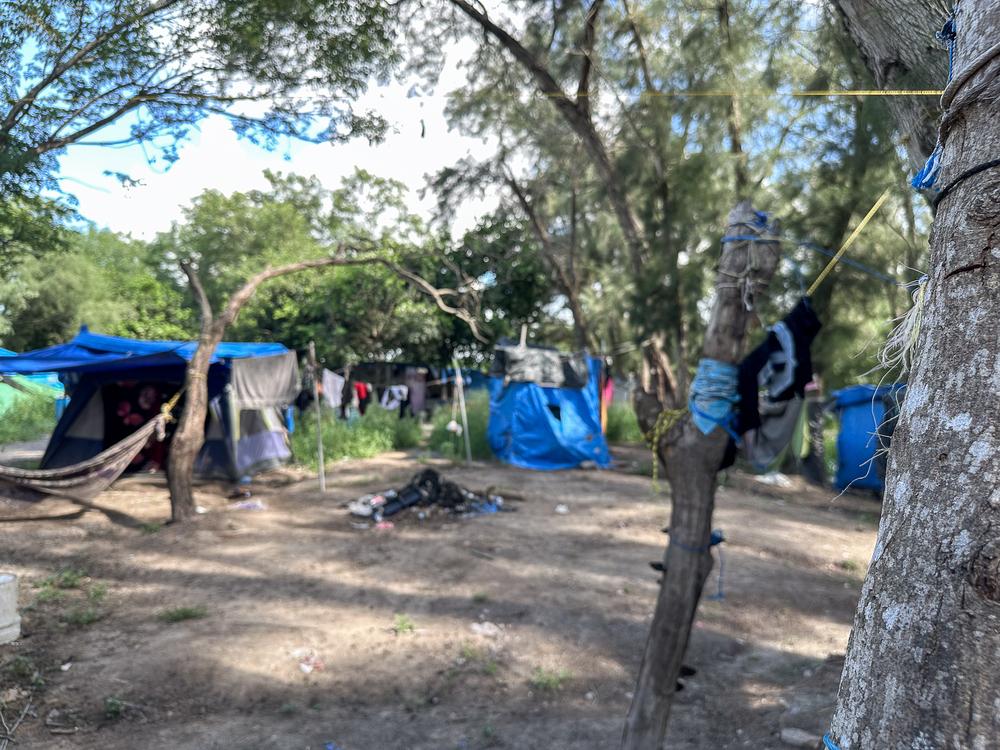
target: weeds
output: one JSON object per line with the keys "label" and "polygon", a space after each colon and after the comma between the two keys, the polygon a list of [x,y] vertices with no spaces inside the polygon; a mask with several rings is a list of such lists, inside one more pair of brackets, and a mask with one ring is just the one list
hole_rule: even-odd
{"label": "weeds", "polygon": [[553,671],[538,667],[533,671],[529,681],[530,686],[537,690],[547,692],[556,692],[562,689],[565,683],[571,676],[569,672],[565,670],[557,670]]}
{"label": "weeds", "polygon": [[94,607],[82,607],[73,609],[63,615],[62,619],[66,624],[81,627],[89,625],[103,618],[104,614]]}
{"label": "weeds", "polygon": [[[490,460],[493,456],[487,437],[487,429],[489,421],[489,395],[484,391],[475,391],[466,394],[467,415],[472,457],[479,460]],[[432,423],[433,427],[429,440],[429,445],[431,449],[450,459],[465,459],[465,447],[464,436],[448,431],[447,426],[452,420],[450,408],[442,408],[436,412]]]}
{"label": "weeds", "polygon": [[104,709],[105,717],[111,720],[119,720],[124,714],[127,706],[126,702],[114,696],[107,696],[104,700]]}
{"label": "weeds", "polygon": [[395,614],[394,621],[392,628],[393,632],[397,635],[404,633],[411,633],[415,631],[415,624],[409,616],[405,614]]}
{"label": "weeds", "polygon": [[182,606],[162,611],[157,617],[162,621],[168,623],[176,623],[191,620],[205,618],[208,613],[207,608],[201,605],[195,606]]}
{"label": "weeds", "polygon": [[154,522],[142,523],[140,527],[141,532],[145,534],[150,535],[154,534],[158,532],[162,529],[162,524]]}

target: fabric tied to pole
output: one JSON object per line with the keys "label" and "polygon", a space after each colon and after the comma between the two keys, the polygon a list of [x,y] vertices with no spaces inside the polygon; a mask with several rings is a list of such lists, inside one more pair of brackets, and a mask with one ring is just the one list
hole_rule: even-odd
{"label": "fabric tied to pole", "polygon": [[703,434],[709,434],[717,425],[734,435],[730,426],[734,405],[737,401],[737,365],[706,358],[700,360],[695,378],[691,386],[689,405],[693,422]]}

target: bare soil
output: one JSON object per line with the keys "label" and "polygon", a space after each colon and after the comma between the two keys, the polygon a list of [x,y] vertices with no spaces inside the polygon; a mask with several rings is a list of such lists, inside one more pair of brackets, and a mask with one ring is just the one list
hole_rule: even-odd
{"label": "bare soil", "polygon": [[[29,699],[32,705],[9,750],[82,748],[159,750],[335,748],[342,750],[439,750],[491,748],[586,750],[616,747],[654,604],[658,576],[647,563],[662,556],[670,499],[634,470],[642,451],[619,451],[621,469],[610,471],[529,472],[487,462],[465,468],[432,461],[449,478],[474,489],[495,485],[524,499],[507,503],[515,512],[461,519],[435,514],[422,521],[411,511],[386,530],[360,529],[342,506],[358,495],[402,484],[428,461],[403,452],[334,466],[327,495],[318,493],[315,478],[287,471],[266,476],[252,488],[267,510],[235,510],[222,487],[202,486],[196,499],[209,511],[185,527],[160,526],[169,515],[163,483],[132,478],[101,497],[92,511],[55,499],[34,505],[0,500],[0,518],[67,515],[65,519],[0,523],[0,569],[19,575],[23,638],[0,648],[0,706],[9,725]],[[702,601],[686,663],[698,670],[676,697],[667,746],[671,748],[775,748],[789,695],[832,654],[844,652],[864,570],[874,543],[879,505],[867,499],[841,498],[797,483],[790,489],[772,488],[731,472],[717,497],[716,526],[724,530],[724,599]],[[43,582],[63,570],[81,571],[85,578]],[[716,593],[715,573],[705,594]]]}

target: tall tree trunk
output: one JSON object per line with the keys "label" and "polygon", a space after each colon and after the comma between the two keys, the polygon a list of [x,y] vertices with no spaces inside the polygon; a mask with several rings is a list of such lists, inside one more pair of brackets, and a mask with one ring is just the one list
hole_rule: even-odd
{"label": "tall tree trunk", "polygon": [[[670,538],[663,560],[666,567],[633,699],[626,722],[621,746],[623,750],[653,750],[662,746],[679,671],[704,583],[713,565],[709,545],[718,471],[729,436],[719,427],[704,435],[688,417],[662,437],[656,448],[665,466],[672,493]],[[745,307],[741,290],[729,282],[747,268],[748,244],[724,243],[716,285],[716,298],[705,336],[702,357],[734,364],[741,358],[751,314]],[[781,256],[778,244],[758,244],[753,252],[758,265],[756,289],[766,288]],[[727,234],[746,233],[745,224],[752,224],[756,216],[750,203],[744,200],[729,215]]]}
{"label": "tall tree trunk", "polygon": [[[884,89],[934,89],[943,87],[948,71],[947,54],[939,51],[941,44],[934,41],[934,32],[941,29],[947,18],[950,3],[939,0],[834,0],[849,34],[854,40],[877,85]],[[887,104],[895,119],[913,167],[919,169],[936,146],[936,124],[939,108],[937,98],[900,96],[887,98]]]}
{"label": "tall tree trunk", "polygon": [[[993,168],[963,180],[939,205],[932,233],[930,278],[914,368],[894,438],[878,539],[856,613],[831,732],[832,740],[843,750],[875,748],[996,748],[1000,729],[1000,671],[996,668],[1000,645],[1000,489],[1000,383],[1000,170]],[[945,142],[940,185],[946,186],[967,169],[997,157],[1000,132],[995,103],[1000,90],[1000,59],[995,58],[964,86],[969,91],[992,78],[992,87],[967,102]],[[995,0],[964,0],[958,5],[956,75],[1000,38],[1000,9]],[[896,19],[902,28],[875,29],[887,37],[879,43],[894,48],[916,46],[912,34],[930,35],[936,27],[919,14],[915,24],[911,8],[928,3],[907,3],[907,15],[900,15],[900,2],[867,0],[874,16]],[[899,121],[904,131],[911,126],[908,114]],[[863,48],[870,32],[855,37]]]}

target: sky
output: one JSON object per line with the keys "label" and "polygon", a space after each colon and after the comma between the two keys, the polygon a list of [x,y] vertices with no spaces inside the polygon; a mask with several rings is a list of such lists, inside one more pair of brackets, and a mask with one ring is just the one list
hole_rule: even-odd
{"label": "sky", "polygon": [[[384,141],[371,146],[364,138],[337,145],[293,142],[269,152],[235,136],[226,120],[216,115],[203,120],[198,130],[180,147],[179,160],[166,170],[165,165],[149,164],[142,147],[115,148],[80,145],[70,147],[60,160],[61,187],[77,197],[79,214],[99,226],[147,240],[181,218],[181,209],[206,188],[227,193],[265,188],[264,169],[317,176],[327,188],[337,188],[342,178],[360,167],[380,177],[399,180],[409,188],[408,201],[412,212],[430,219],[434,205],[433,194],[421,199],[417,193],[426,185],[426,177],[468,155],[481,159],[493,153],[494,145],[450,131],[444,116],[447,94],[466,82],[464,64],[474,44],[467,39],[450,47],[439,83],[432,96],[408,97],[410,83],[395,82],[370,89],[358,104],[358,110],[374,109],[390,122],[390,131]],[[452,232],[457,235],[474,225],[477,218],[496,204],[495,195],[481,200],[468,200],[457,210]],[[136,187],[126,187],[104,171],[124,173],[143,184]],[[98,140],[109,137],[100,131],[93,137]]]}

